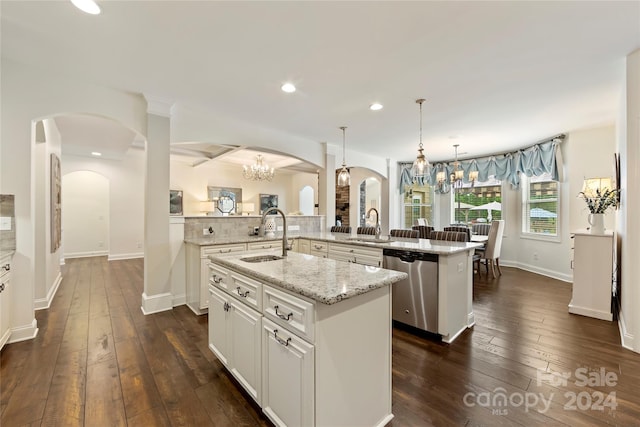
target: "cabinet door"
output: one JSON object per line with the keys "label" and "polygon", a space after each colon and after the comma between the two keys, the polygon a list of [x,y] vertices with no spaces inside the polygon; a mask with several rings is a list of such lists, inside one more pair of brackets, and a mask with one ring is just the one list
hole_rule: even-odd
{"label": "cabinet door", "polygon": [[313,426],[315,422],[314,367],[314,347],[310,344],[267,319],[263,318],[263,359],[262,372],[263,386],[262,407],[264,412],[276,426]]}
{"label": "cabinet door", "polygon": [[231,355],[230,335],[231,331],[230,312],[230,306],[229,301],[231,297],[226,295],[220,291],[210,286],[209,289],[209,299],[211,303],[209,309],[208,319],[209,347],[216,356],[225,366],[229,366]]}
{"label": "cabinet door", "polygon": [[11,319],[11,303],[10,274],[4,274],[0,282],[0,287],[2,290],[0,293],[0,350],[8,340],[10,336],[11,328],[10,329]]}
{"label": "cabinet door", "polygon": [[261,341],[262,315],[238,302],[233,301],[231,304],[231,321],[232,325],[231,344],[231,354],[233,354],[233,358],[230,363],[230,371],[245,389],[254,399],[260,406],[261,402]]}

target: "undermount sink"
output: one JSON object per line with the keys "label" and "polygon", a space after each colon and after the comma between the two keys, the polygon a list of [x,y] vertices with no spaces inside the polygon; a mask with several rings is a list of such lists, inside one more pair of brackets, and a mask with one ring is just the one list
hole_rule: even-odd
{"label": "undermount sink", "polygon": [[273,261],[282,259],[284,257],[273,255],[260,255],[258,256],[254,256],[250,257],[240,258],[241,261],[252,263],[256,263]]}

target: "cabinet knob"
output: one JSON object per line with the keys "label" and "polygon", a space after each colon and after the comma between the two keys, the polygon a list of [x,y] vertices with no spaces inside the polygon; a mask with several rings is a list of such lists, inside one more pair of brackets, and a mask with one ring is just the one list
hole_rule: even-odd
{"label": "cabinet knob", "polygon": [[10,271],[10,264],[8,263],[6,264],[3,266],[2,265],[2,269],[6,271]]}

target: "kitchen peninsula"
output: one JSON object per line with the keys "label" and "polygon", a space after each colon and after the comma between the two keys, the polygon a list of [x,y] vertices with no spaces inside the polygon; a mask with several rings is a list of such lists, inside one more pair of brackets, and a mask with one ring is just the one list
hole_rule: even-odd
{"label": "kitchen peninsula", "polygon": [[284,258],[274,251],[257,251],[210,255],[209,347],[276,425],[332,426],[337,425],[364,426],[384,426],[393,418],[391,408],[391,284],[407,277],[405,273],[292,252]]}

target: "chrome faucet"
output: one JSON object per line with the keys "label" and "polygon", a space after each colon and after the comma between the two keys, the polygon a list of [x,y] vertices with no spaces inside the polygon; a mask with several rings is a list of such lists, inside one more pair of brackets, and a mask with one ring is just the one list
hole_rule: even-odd
{"label": "chrome faucet", "polygon": [[274,207],[272,207],[265,210],[262,216],[261,223],[262,229],[264,229],[267,214],[274,211],[279,213],[282,216],[283,220],[282,254],[283,258],[287,256],[288,245],[287,236],[286,231],[287,233],[287,226],[286,217],[283,211]]}
{"label": "chrome faucet", "polygon": [[366,215],[366,219],[370,219],[370,215],[372,211],[375,212],[376,216],[375,229],[375,233],[376,238],[379,238],[381,233],[381,226],[379,220],[379,213],[376,208],[371,208],[367,211]]}

